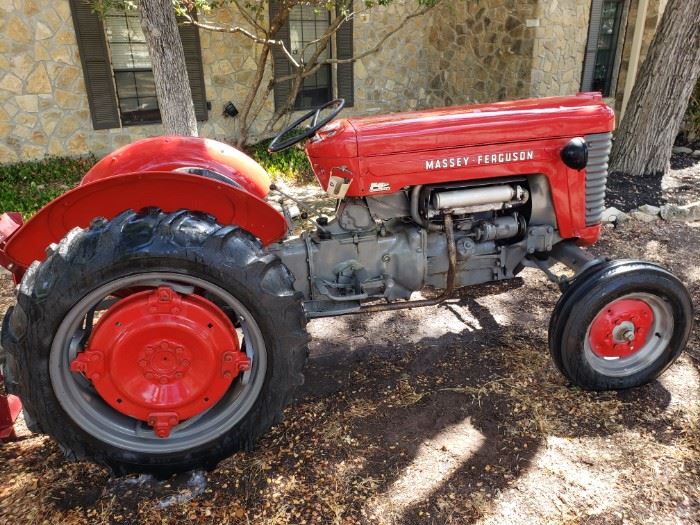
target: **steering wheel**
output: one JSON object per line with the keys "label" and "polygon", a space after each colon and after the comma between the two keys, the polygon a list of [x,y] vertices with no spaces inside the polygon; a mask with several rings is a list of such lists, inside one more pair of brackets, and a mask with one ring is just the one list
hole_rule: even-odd
{"label": "steering wheel", "polygon": [[[331,101],[317,108],[310,111],[292,123],[274,137],[268,146],[268,152],[273,153],[284,150],[302,141],[315,135],[317,131],[327,124],[336,117],[345,106],[345,99],[340,98]],[[333,108],[330,114],[319,121],[319,117],[322,111],[329,108]],[[312,119],[308,126],[301,128],[300,125],[310,119]],[[284,137],[292,132],[292,137],[284,139]]]}

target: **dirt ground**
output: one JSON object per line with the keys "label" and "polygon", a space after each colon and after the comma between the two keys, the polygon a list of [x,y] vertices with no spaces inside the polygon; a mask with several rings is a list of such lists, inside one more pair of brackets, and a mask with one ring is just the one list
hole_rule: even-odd
{"label": "dirt ground", "polygon": [[[85,463],[67,463],[51,439],[22,432],[22,440],[0,447],[0,523],[106,523],[419,524],[508,523],[557,524],[699,523],[700,517],[700,340],[696,329],[686,354],[658,380],[644,387],[625,392],[589,393],[570,387],[550,362],[547,349],[547,323],[559,293],[538,271],[526,270],[518,281],[465,293],[458,301],[440,307],[310,322],[311,352],[304,385],[285,414],[285,420],[262,439],[254,451],[236,454],[208,473],[195,473],[160,482],[144,476],[114,478],[104,469]],[[643,258],[667,265],[689,286],[696,305],[700,303],[700,224],[629,222],[606,230],[594,252],[613,256]],[[2,286],[1,311],[11,302],[11,288],[5,276]]]}

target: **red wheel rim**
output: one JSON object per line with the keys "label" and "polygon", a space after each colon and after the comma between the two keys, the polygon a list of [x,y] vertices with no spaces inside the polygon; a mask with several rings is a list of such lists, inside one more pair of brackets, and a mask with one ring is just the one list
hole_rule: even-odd
{"label": "red wheel rim", "polygon": [[95,326],[86,349],[71,362],[71,371],[82,373],[91,381],[102,399],[117,411],[148,423],[159,437],[168,437],[172,428],[182,421],[204,412],[219,401],[239,374],[250,367],[250,360],[240,348],[235,328],[224,312],[211,301],[196,295],[181,296],[168,287],[138,292],[120,300],[107,311]]}
{"label": "red wheel rim", "polygon": [[638,352],[648,340],[655,320],[654,311],[644,300],[633,298],[615,300],[597,314],[590,326],[588,340],[591,350],[595,355],[604,359],[619,359],[628,357]]}

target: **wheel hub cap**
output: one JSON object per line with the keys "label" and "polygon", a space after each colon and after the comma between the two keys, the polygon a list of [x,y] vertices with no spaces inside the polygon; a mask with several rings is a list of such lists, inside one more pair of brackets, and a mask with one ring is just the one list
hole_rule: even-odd
{"label": "wheel hub cap", "polygon": [[600,357],[608,359],[615,359],[627,357],[639,351],[648,339],[652,327],[654,323],[654,314],[652,308],[644,301],[640,299],[621,299],[611,303],[595,317],[591,325],[589,335],[589,342],[593,353]]}
{"label": "wheel hub cap", "polygon": [[71,371],[81,373],[90,380],[104,401],[121,413],[148,423],[159,437],[166,438],[179,422],[201,413],[217,403],[223,396],[240,373],[249,369],[252,363],[241,349],[234,326],[222,310],[213,303],[197,295],[181,296],[168,287],[161,287],[156,290],[139,292],[120,300],[105,313],[94,328],[86,349],[78,354],[71,363]]}

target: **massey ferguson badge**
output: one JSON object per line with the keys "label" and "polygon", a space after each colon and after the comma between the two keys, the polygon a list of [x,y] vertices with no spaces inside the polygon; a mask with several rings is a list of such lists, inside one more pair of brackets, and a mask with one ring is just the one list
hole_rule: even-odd
{"label": "massey ferguson badge", "polygon": [[452,168],[466,167],[470,165],[495,164],[500,164],[519,161],[534,160],[534,151],[529,150],[527,151],[521,151],[487,154],[481,154],[470,156],[462,156],[433,159],[425,161],[425,170],[445,169]]}

